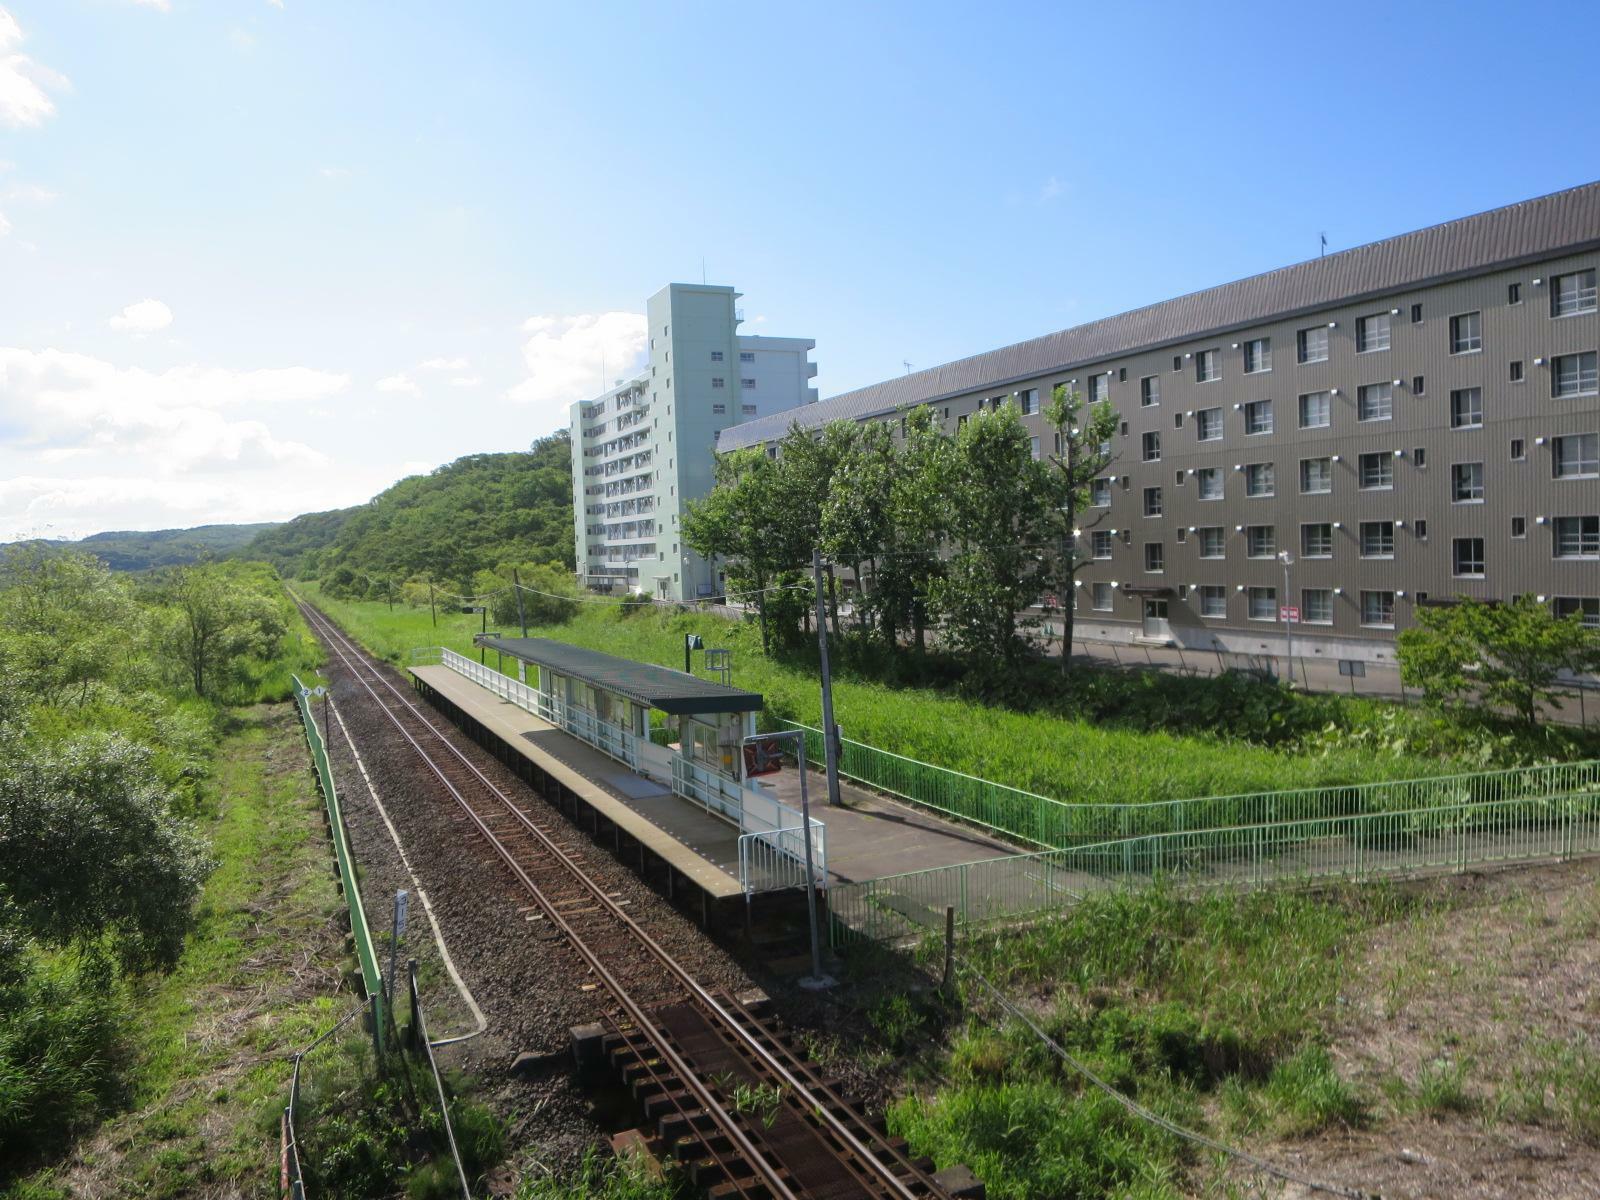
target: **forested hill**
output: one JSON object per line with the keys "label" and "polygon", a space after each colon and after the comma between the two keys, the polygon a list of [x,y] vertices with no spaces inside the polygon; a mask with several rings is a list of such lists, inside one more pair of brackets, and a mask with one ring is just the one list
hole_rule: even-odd
{"label": "forested hill", "polygon": [[479,571],[509,562],[573,564],[570,442],[566,431],[536,441],[529,451],[467,455],[424,475],[403,479],[362,506],[303,515],[257,538],[240,552],[240,556],[267,559],[291,578],[321,578],[340,568],[396,582],[419,575],[439,580],[468,580]]}
{"label": "forested hill", "polygon": [[[150,531],[110,531],[93,534],[76,541],[45,539],[11,544],[17,546],[37,545],[53,549],[71,549],[92,553],[114,571],[138,571],[160,567],[184,565],[205,559],[225,557],[240,547],[277,529],[273,523],[210,525],[191,528]],[[0,547],[0,555],[10,549],[9,545]]]}

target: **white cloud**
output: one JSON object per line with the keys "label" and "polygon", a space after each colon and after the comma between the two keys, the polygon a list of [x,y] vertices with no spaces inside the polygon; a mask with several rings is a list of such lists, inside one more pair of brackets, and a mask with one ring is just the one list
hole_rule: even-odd
{"label": "white cloud", "polygon": [[10,233],[12,227],[3,213],[0,213],[0,237],[3,237]]}
{"label": "white cloud", "polygon": [[522,350],[529,377],[509,390],[509,399],[541,409],[540,417],[563,423],[567,404],[591,397],[618,379],[635,373],[646,346],[646,320],[640,313],[612,312],[571,316],[539,316],[528,319],[522,327],[527,336]]}
{"label": "white cloud", "polygon": [[265,0],[270,6],[282,10],[284,9],[284,0]]}
{"label": "white cloud", "polygon": [[399,372],[378,380],[375,386],[377,391],[388,393],[402,393],[414,395],[420,394],[420,387],[403,372]]}
{"label": "white cloud", "polygon": [[436,357],[422,361],[419,365],[419,369],[439,371],[464,371],[470,366],[469,360],[463,357],[451,358]]}
{"label": "white cloud", "polygon": [[133,5],[141,7],[146,7],[163,13],[170,12],[171,8],[170,0],[129,0]]}
{"label": "white cloud", "polygon": [[164,303],[155,299],[145,299],[126,306],[118,315],[109,319],[109,325],[114,330],[140,336],[146,335],[168,327],[173,321],[172,310]]}
{"label": "white cloud", "polygon": [[349,177],[352,173],[350,169],[346,167],[334,165],[320,167],[318,174],[325,178],[332,179]]}
{"label": "white cloud", "polygon": [[0,7],[0,124],[16,128],[38,125],[55,112],[55,105],[48,92],[70,89],[70,83],[65,77],[14,50],[25,39],[21,27],[5,8]]}
{"label": "white cloud", "polygon": [[481,386],[483,382],[482,376],[471,375],[454,377],[449,380],[449,385],[454,388],[465,389]]}
{"label": "white cloud", "polygon": [[93,451],[116,463],[146,462],[148,474],[158,477],[323,464],[326,456],[299,441],[279,439],[261,420],[227,418],[221,410],[237,406],[310,401],[344,391],[348,377],[304,368],[246,371],[190,366],[159,372],[125,368],[82,354],[0,347],[0,422],[9,448],[38,456],[68,457],[68,451]]}
{"label": "white cloud", "polygon": [[8,188],[3,194],[3,199],[37,205],[49,204],[58,198],[56,193],[46,188],[31,184],[17,184]]}

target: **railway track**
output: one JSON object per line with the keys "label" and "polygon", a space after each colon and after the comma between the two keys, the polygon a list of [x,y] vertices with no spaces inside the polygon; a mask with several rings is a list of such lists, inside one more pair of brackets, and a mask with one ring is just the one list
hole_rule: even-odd
{"label": "railway track", "polygon": [[[298,601],[302,613],[366,698],[380,710],[533,902],[525,911],[534,936],[563,941],[583,964],[606,1007],[602,1048],[656,1124],[659,1137],[711,1196],[768,1200],[795,1200],[805,1197],[911,1199],[982,1194],[964,1170],[935,1176],[931,1163],[914,1157],[801,1056],[756,1005],[703,985],[640,925],[612,893],[586,872],[571,827],[520,803],[490,780],[367,655],[316,609]],[[529,936],[522,928],[507,936]]]}

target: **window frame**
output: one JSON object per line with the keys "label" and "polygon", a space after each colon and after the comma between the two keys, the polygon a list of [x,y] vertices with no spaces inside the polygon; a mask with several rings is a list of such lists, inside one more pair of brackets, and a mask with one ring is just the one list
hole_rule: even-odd
{"label": "window frame", "polygon": [[[1300,552],[1302,558],[1322,560],[1334,558],[1334,531],[1331,522],[1302,522],[1300,526]],[[1325,531],[1326,551],[1312,549],[1309,535],[1312,530]],[[1319,536],[1318,543],[1323,544],[1323,538]]]}
{"label": "window frame", "polygon": [[[1220,467],[1195,468],[1196,483],[1197,487],[1196,494],[1198,502],[1217,502],[1225,499],[1225,477]],[[1215,495],[1206,495],[1206,480],[1214,480],[1217,486]]]}
{"label": "window frame", "polygon": [[[1481,385],[1452,389],[1450,395],[1450,429],[1481,429],[1483,425],[1483,402]],[[1460,401],[1474,393],[1476,394],[1476,420],[1469,422],[1458,421],[1458,408]]]}
{"label": "window frame", "polygon": [[[1316,456],[1299,459],[1299,490],[1301,495],[1322,495],[1331,494],[1333,490],[1333,466],[1331,456]],[[1316,488],[1308,487],[1308,468],[1313,464],[1321,464],[1321,477],[1325,486]]]}
{"label": "window frame", "polygon": [[[1091,583],[1091,611],[1106,612],[1114,611],[1115,590],[1109,582],[1097,581]],[[1100,601],[1103,593],[1106,602],[1102,605]]]}
{"label": "window frame", "polygon": [[[1273,434],[1275,426],[1275,413],[1272,399],[1261,399],[1246,402],[1242,405],[1246,436],[1263,436]],[[1261,427],[1260,416],[1265,415],[1264,427]]]}
{"label": "window frame", "polygon": [[[1452,463],[1450,485],[1452,505],[1477,505],[1485,503],[1486,485],[1484,462],[1480,460]],[[1468,484],[1463,488],[1463,470],[1470,472],[1475,467],[1476,484],[1471,483],[1471,474],[1467,474]]]}
{"label": "window frame", "polygon": [[[1451,555],[1452,578],[1482,579],[1486,577],[1486,539],[1480,536],[1467,535],[1452,538]],[[1470,547],[1472,543],[1476,543],[1476,558],[1470,558],[1463,555],[1463,545]],[[1476,565],[1476,570],[1463,570],[1463,564],[1469,566]]]}
{"label": "window frame", "polygon": [[[1551,362],[1551,394],[1554,399],[1569,399],[1600,395],[1600,352],[1590,350],[1553,356]],[[1577,360],[1576,385],[1573,390],[1561,390],[1561,365],[1568,360]],[[1586,374],[1583,368],[1585,360],[1589,361],[1590,367],[1587,373],[1588,387],[1584,386]]]}
{"label": "window frame", "polygon": [[[1449,322],[1449,352],[1451,356],[1481,353],[1483,343],[1481,310],[1471,310],[1450,316]],[[1463,334],[1463,323],[1470,321],[1472,328]]]}
{"label": "window frame", "polygon": [[[1200,593],[1198,613],[1202,619],[1215,620],[1227,620],[1227,589],[1225,585],[1208,584],[1199,586]],[[1220,612],[1208,611],[1208,606],[1212,600],[1220,600]]]}
{"label": "window frame", "polygon": [[[1272,372],[1271,336],[1246,339],[1242,344],[1243,356],[1243,373],[1249,375]],[[1256,365],[1252,366],[1252,353],[1256,354]]]}
{"label": "window frame", "polygon": [[1195,383],[1217,382],[1223,379],[1219,350],[1214,348],[1195,352]]}
{"label": "window frame", "polygon": [[[1252,499],[1265,498],[1272,498],[1276,496],[1276,474],[1274,461],[1245,463],[1245,475],[1246,498]],[[1258,482],[1265,478],[1265,490],[1258,490]]]}
{"label": "window frame", "polygon": [[[1552,519],[1552,559],[1564,561],[1600,561],[1600,517],[1594,514],[1561,515]],[[1561,553],[1562,536],[1564,524],[1576,522],[1575,553]],[[1588,523],[1593,523],[1593,533],[1588,527]]]}
{"label": "window frame", "polygon": [[[1300,621],[1305,624],[1330,625],[1334,624],[1334,598],[1332,589],[1323,587],[1302,588],[1300,600]],[[1313,610],[1311,598],[1314,594],[1318,598],[1318,604],[1325,604],[1326,615],[1314,617],[1310,615]]]}
{"label": "window frame", "polygon": [[[1225,434],[1225,425],[1222,408],[1220,406],[1195,410],[1195,424],[1197,441],[1208,442],[1224,440]],[[1208,428],[1212,428],[1210,421],[1214,414],[1214,434],[1207,435]]]}
{"label": "window frame", "polygon": [[[1200,526],[1196,531],[1198,546],[1197,557],[1202,560],[1215,561],[1225,560],[1227,556],[1227,540],[1225,526]],[[1209,549],[1213,540],[1213,536],[1218,553],[1210,553]]]}
{"label": "window frame", "polygon": [[[1394,489],[1393,451],[1360,452],[1358,459],[1358,491],[1389,491]],[[1368,462],[1375,463],[1383,469],[1379,473],[1383,478],[1382,482],[1368,483]]]}
{"label": "window frame", "polygon": [[1150,375],[1141,377],[1140,384],[1140,407],[1154,407],[1160,405],[1160,394],[1159,375]]}
{"label": "window frame", "polygon": [[[1247,620],[1276,623],[1279,619],[1278,610],[1277,587],[1272,585],[1251,585],[1246,588],[1247,608]],[[1257,600],[1264,600],[1270,611],[1269,615],[1256,616]]]}
{"label": "window frame", "polygon": [[[1159,574],[1164,573],[1164,542],[1158,541],[1144,542],[1144,572],[1150,574]],[[1155,565],[1152,565],[1152,556],[1155,560]],[[1153,557],[1151,551],[1155,552]]]}
{"label": "window frame", "polygon": [[[1358,423],[1371,423],[1392,420],[1394,415],[1393,382],[1385,380],[1357,386],[1357,415]],[[1374,393],[1375,389],[1382,389],[1383,410],[1381,415],[1369,415],[1368,402],[1369,393]]]}
{"label": "window frame", "polygon": [[[1245,525],[1244,533],[1246,540],[1246,555],[1247,559],[1264,560],[1275,559],[1277,554],[1276,530],[1273,524]],[[1265,551],[1258,550],[1257,541],[1266,543]]]}
{"label": "window frame", "polygon": [[[1390,350],[1392,346],[1392,315],[1387,310],[1361,316],[1356,319],[1356,353],[1367,354]],[[1382,345],[1369,344],[1375,339],[1373,333],[1369,332],[1369,322],[1382,321]]]}
{"label": "window frame", "polygon": [[[1299,429],[1314,429],[1331,428],[1332,420],[1332,394],[1330,389],[1322,389],[1297,395],[1297,417]],[[1308,423],[1306,419],[1307,411],[1306,402],[1314,397],[1321,397],[1321,413],[1324,419],[1316,423]]]}
{"label": "window frame", "polygon": [[[1331,353],[1331,341],[1329,325],[1324,324],[1302,328],[1296,331],[1297,353],[1297,364],[1302,365],[1309,365],[1328,361]],[[1309,353],[1309,343],[1313,340],[1306,335],[1313,335],[1320,340],[1320,354],[1313,356]]]}
{"label": "window frame", "polygon": [[[1596,288],[1597,268],[1591,267],[1578,269],[1553,276],[1551,283],[1551,319],[1563,319],[1600,312],[1600,289]],[[1574,306],[1563,311],[1560,305],[1560,291],[1563,280],[1579,278],[1585,275],[1589,276],[1587,287],[1580,283],[1576,290]],[[1587,304],[1582,303],[1587,292]]]}
{"label": "window frame", "polygon": [[[1364,560],[1394,560],[1396,547],[1395,522],[1391,519],[1373,519],[1360,521],[1358,529],[1358,540],[1359,556]],[[1369,549],[1369,534],[1373,543],[1378,549]]]}
{"label": "window frame", "polygon": [[[1362,589],[1360,593],[1360,608],[1361,626],[1365,628],[1378,628],[1393,629],[1396,625],[1395,594],[1392,590],[1382,589]],[[1380,619],[1372,619],[1369,615],[1369,598],[1375,599],[1387,597],[1377,602],[1387,611]]]}
{"label": "window frame", "polygon": [[[1580,480],[1600,477],[1600,432],[1579,432],[1552,436],[1551,440],[1552,452],[1552,477],[1559,480]],[[1576,460],[1578,470],[1562,472],[1562,445],[1570,441],[1579,441],[1579,452]],[[1583,445],[1585,440],[1590,444]]]}

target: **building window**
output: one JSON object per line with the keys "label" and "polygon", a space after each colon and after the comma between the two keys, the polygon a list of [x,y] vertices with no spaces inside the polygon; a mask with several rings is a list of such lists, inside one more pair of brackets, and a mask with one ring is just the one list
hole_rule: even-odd
{"label": "building window", "polygon": [[1423,306],[1420,302],[1411,304],[1410,317],[1412,323],[1420,323],[1423,319]]}
{"label": "building window", "polygon": [[1303,557],[1314,558],[1330,558],[1333,554],[1333,533],[1331,522],[1305,523],[1301,527],[1301,552]]}
{"label": "building window", "polygon": [[1040,438],[1035,436],[1030,439],[1030,449],[1031,457],[1036,461],[1040,460],[1041,456],[1040,451]]}
{"label": "building window", "polygon": [[1196,411],[1196,436],[1199,441],[1221,440],[1223,436],[1223,416],[1221,408],[1211,408]]}
{"label": "building window", "polygon": [[1360,524],[1360,550],[1362,558],[1394,558],[1394,524],[1392,520],[1382,521],[1365,521]]}
{"label": "building window", "polygon": [[1091,495],[1090,502],[1092,507],[1110,507],[1112,500],[1112,492],[1110,480],[1102,478],[1098,478],[1091,481],[1090,489]]}
{"label": "building window", "polygon": [[1457,354],[1476,352],[1482,349],[1481,328],[1481,313],[1476,311],[1453,316],[1450,320],[1450,353]]}
{"label": "building window", "polygon": [[1358,421],[1365,421],[1391,420],[1393,413],[1392,384],[1387,381],[1363,386],[1358,389]]}
{"label": "building window", "polygon": [[1277,595],[1275,587],[1248,587],[1248,618],[1256,621],[1278,621],[1277,605]]}
{"label": "building window", "polygon": [[1600,477],[1600,435],[1593,433],[1559,436],[1553,439],[1553,472],[1555,477],[1564,479]]}
{"label": "building window", "polygon": [[1524,370],[1522,360],[1512,360],[1509,364],[1509,380],[1512,382],[1522,382],[1524,378]]}
{"label": "building window", "polygon": [[1318,624],[1333,624],[1333,595],[1331,589],[1323,588],[1308,588],[1302,590],[1300,619],[1305,623]]}
{"label": "building window", "polygon": [[1510,518],[1511,531],[1509,535],[1513,538],[1520,539],[1526,537],[1526,518],[1523,516],[1514,516]]}
{"label": "building window", "polygon": [[741,381],[742,389],[749,390],[756,388],[756,379],[752,377],[742,377]]}
{"label": "building window", "polygon": [[1174,485],[1180,487],[1184,485],[1186,474],[1184,470],[1180,468],[1175,471],[1174,476]]}
{"label": "building window", "polygon": [[1113,534],[1109,531],[1097,530],[1091,532],[1091,547],[1092,557],[1097,560],[1108,560],[1112,558],[1113,550]]}
{"label": "building window", "polygon": [[1299,363],[1304,364],[1327,361],[1329,354],[1329,332],[1326,325],[1299,330],[1297,334],[1297,358]]}
{"label": "building window", "polygon": [[748,417],[757,415],[758,409],[757,405],[745,404],[740,406],[742,415]]}
{"label": "building window", "polygon": [[1592,268],[1557,276],[1553,280],[1551,295],[1552,317],[1562,317],[1584,313],[1591,313],[1597,310],[1596,270]]}
{"label": "building window", "polygon": [[720,362],[724,361],[724,352],[720,350],[711,350],[710,355],[711,361],[716,362]]}
{"label": "building window", "polygon": [[1361,622],[1363,626],[1390,628],[1394,627],[1394,593],[1390,591],[1372,591],[1362,590],[1361,595]]}
{"label": "building window", "polygon": [[1413,525],[1414,536],[1419,540],[1426,541],[1428,536],[1427,520],[1423,519],[1417,519]]}
{"label": "building window", "polygon": [[1109,583],[1103,582],[1096,582],[1091,585],[1092,605],[1093,609],[1099,611],[1111,611],[1113,607],[1113,589]]}
{"label": "building window", "polygon": [[1144,544],[1144,568],[1147,573],[1158,573],[1164,571],[1164,544],[1159,542],[1152,542]]}
{"label": "building window", "polygon": [[1523,439],[1519,438],[1514,438],[1510,440],[1510,458],[1514,461],[1522,461],[1525,457],[1525,444]]}
{"label": "building window", "polygon": [[1412,385],[1412,391],[1415,396],[1420,396],[1425,395],[1425,377],[1421,375],[1413,376]]}
{"label": "building window", "polygon": [[1253,525],[1246,527],[1247,555],[1252,558],[1271,558],[1276,554],[1275,533],[1274,525]]}
{"label": "building window", "polygon": [[1212,526],[1198,528],[1199,557],[1205,559],[1224,559],[1226,555],[1226,537],[1223,527]]}
{"label": "building window", "polygon": [[1021,410],[1023,415],[1035,415],[1039,412],[1038,390],[1031,388],[1018,391]]}
{"label": "building window", "polygon": [[1479,462],[1452,464],[1452,502],[1457,503],[1481,503],[1484,498],[1484,485],[1483,464]]}
{"label": "building window", "polygon": [[1359,458],[1359,485],[1362,490],[1381,490],[1393,488],[1393,474],[1392,455],[1387,452],[1362,453]]}
{"label": "building window", "polygon": [[715,403],[712,407],[713,415],[725,415],[726,411],[726,405],[722,403]]}
{"label": "building window", "polygon": [[1275,472],[1273,462],[1248,464],[1245,469],[1247,497],[1269,497],[1275,494]]}
{"label": "building window", "polygon": [[1217,350],[1212,349],[1198,352],[1195,356],[1195,377],[1197,382],[1207,382],[1221,379],[1220,363]]}
{"label": "building window", "polygon": [[1300,491],[1305,494],[1325,494],[1332,492],[1332,466],[1330,456],[1300,460]]}
{"label": "building window", "polygon": [[1508,305],[1516,305],[1521,304],[1520,283],[1509,283],[1507,291],[1507,301]]}
{"label": "building window", "polygon": [[1108,398],[1109,388],[1109,373],[1098,373],[1090,375],[1088,379],[1089,387],[1089,403],[1099,403],[1104,401]]}
{"label": "building window", "polygon": [[1597,394],[1600,390],[1600,364],[1597,360],[1597,352],[1592,351],[1554,357],[1552,375],[1552,395],[1558,398]]}
{"label": "building window", "polygon": [[722,389],[725,385],[725,381],[724,377],[712,377],[711,383],[713,389]]}
{"label": "building window", "polygon": [[1450,404],[1451,428],[1480,428],[1483,423],[1483,413],[1481,388],[1474,387],[1452,390]]}
{"label": "building window", "polygon": [[1565,559],[1600,559],[1600,515],[1556,517],[1553,522],[1554,557]]}
{"label": "building window", "polygon": [[754,363],[755,359],[755,353],[741,350],[739,357],[740,363]]}
{"label": "building window", "polygon": [[1161,455],[1160,432],[1146,432],[1141,437],[1142,459],[1147,462],[1160,461]]}
{"label": "building window", "polygon": [[1224,495],[1224,488],[1221,468],[1210,467],[1196,469],[1196,479],[1198,487],[1198,500],[1222,500]]}
{"label": "building window", "polygon": [[1199,590],[1200,594],[1200,615],[1204,618],[1226,618],[1226,587],[1219,585],[1202,585]]}
{"label": "building window", "polygon": [[1162,489],[1158,486],[1143,488],[1143,512],[1146,517],[1158,516],[1162,515],[1163,507]]}
{"label": "building window", "polygon": [[1183,356],[1181,355],[1173,355],[1173,370],[1177,372],[1182,370]]}
{"label": "building window", "polygon": [[1244,405],[1245,431],[1247,435],[1268,434],[1273,433],[1273,406],[1271,400],[1250,401]]}
{"label": "building window", "polygon": [[1391,340],[1390,313],[1385,312],[1358,318],[1356,340],[1358,353],[1363,353],[1390,349]]}
{"label": "building window", "polygon": [[1331,425],[1331,393],[1325,390],[1301,395],[1298,399],[1299,422],[1300,428],[1325,428]]}
{"label": "building window", "polygon": [[1584,627],[1592,629],[1600,629],[1600,597],[1555,597],[1552,610],[1557,618],[1566,619],[1576,616]]}
{"label": "building window", "polygon": [[1251,374],[1271,370],[1271,349],[1270,338],[1258,338],[1244,342],[1244,373]]}
{"label": "building window", "polygon": [[1460,577],[1481,577],[1485,575],[1484,554],[1484,539],[1480,537],[1459,537],[1452,540],[1452,566],[1454,575]]}

